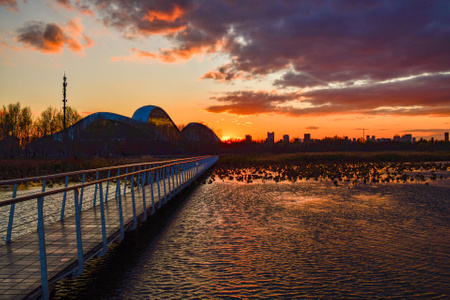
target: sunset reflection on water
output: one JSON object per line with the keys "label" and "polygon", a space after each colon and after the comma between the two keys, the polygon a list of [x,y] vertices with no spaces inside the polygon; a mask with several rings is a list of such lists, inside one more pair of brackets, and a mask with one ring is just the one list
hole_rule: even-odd
{"label": "sunset reflection on water", "polygon": [[[230,298],[354,298],[397,297],[404,298],[449,296],[449,267],[450,257],[449,226],[449,185],[429,186],[414,184],[399,184],[364,186],[334,186],[332,182],[316,181],[289,183],[260,183],[244,184],[230,181],[202,185],[195,189],[171,223],[145,250],[140,249],[134,264],[115,276],[121,276],[119,284],[97,291],[90,289],[88,293],[97,293],[103,296],[116,295],[120,298]],[[80,294],[84,283],[77,283]]]}

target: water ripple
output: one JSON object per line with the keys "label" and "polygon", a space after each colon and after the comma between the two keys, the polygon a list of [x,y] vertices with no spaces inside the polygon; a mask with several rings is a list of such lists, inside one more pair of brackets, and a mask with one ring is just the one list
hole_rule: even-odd
{"label": "water ripple", "polygon": [[116,276],[115,284],[103,288],[96,283],[96,278],[87,277],[78,281],[64,281],[58,288],[65,292],[56,292],[56,297],[66,298],[95,295],[108,298],[143,299],[196,299],[200,298],[227,299],[260,299],[335,298],[355,299],[378,298],[450,298],[450,209],[450,186],[400,185],[357,186],[352,188],[336,187],[331,183],[310,181],[293,183],[242,184],[234,182],[216,182],[198,187],[189,197],[177,215],[156,240],[147,243],[140,241],[127,255],[133,256],[133,263],[108,276]]}

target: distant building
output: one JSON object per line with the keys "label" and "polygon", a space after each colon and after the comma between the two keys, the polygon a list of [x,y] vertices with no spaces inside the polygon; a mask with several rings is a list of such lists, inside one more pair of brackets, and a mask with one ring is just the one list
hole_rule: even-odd
{"label": "distant building", "polygon": [[285,143],[289,143],[289,135],[285,134],[287,135],[283,135],[283,142]]}
{"label": "distant building", "polygon": [[413,137],[413,143],[416,143],[416,137]]}
{"label": "distant building", "polygon": [[294,143],[300,143],[301,141],[301,139],[299,138],[295,138],[294,141]]}
{"label": "distant building", "polygon": [[245,135],[245,142],[247,142],[251,143],[252,141],[252,136],[250,135]]}
{"label": "distant building", "polygon": [[309,133],[305,133],[304,136],[304,142],[310,142],[311,140],[311,135]]}
{"label": "distant building", "polygon": [[275,135],[274,137],[274,132],[269,132],[268,131],[267,136],[266,142],[270,143],[274,143],[275,139],[274,140]]}
{"label": "distant building", "polygon": [[445,132],[444,136],[445,134],[445,142],[449,142],[449,132]]}
{"label": "distant building", "polygon": [[412,143],[412,135],[410,134],[406,134],[402,136],[401,140],[404,142]]}

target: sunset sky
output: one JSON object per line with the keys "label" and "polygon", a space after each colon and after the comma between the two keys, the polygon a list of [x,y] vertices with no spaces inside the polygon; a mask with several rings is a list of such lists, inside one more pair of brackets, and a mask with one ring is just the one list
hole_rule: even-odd
{"label": "sunset sky", "polygon": [[365,128],[365,135],[388,137],[409,133],[416,137],[443,139],[445,130],[450,132],[450,0],[330,1],[208,0],[186,1],[117,0],[0,0],[0,105],[19,102],[24,106],[29,106],[37,117],[47,106],[62,107],[62,78],[65,71],[68,79],[67,103],[85,116],[95,112],[112,112],[131,117],[135,110],[144,105],[161,106],[177,124],[203,121],[223,138],[231,137],[242,138],[248,133],[255,139],[264,139],[269,131],[274,131],[277,141],[284,134],[301,138],[307,132],[314,138],[333,136],[361,137]]}

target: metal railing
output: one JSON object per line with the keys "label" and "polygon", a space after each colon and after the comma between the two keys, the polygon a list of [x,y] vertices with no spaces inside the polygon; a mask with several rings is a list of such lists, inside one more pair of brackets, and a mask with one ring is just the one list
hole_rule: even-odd
{"label": "metal railing", "polygon": [[[43,299],[48,298],[48,286],[46,254],[45,227],[51,224],[70,217],[75,217],[78,264],[77,268],[73,270],[73,274],[77,276],[82,273],[85,260],[81,230],[81,217],[82,211],[96,207],[100,208],[102,240],[102,248],[98,254],[102,255],[106,253],[107,245],[114,241],[106,235],[106,226],[105,205],[109,199],[116,199],[118,206],[119,227],[120,233],[116,238],[123,239],[125,230],[122,207],[122,196],[131,195],[132,209],[132,222],[129,227],[132,230],[136,228],[139,216],[143,222],[147,219],[148,209],[152,214],[181,190],[193,181],[218,160],[218,156],[202,156],[198,157],[141,163],[117,166],[22,179],[0,181],[0,186],[3,190],[3,200],[0,200],[0,233],[4,244],[14,243],[14,240],[28,233],[38,231],[39,245]],[[139,192],[142,206],[142,213],[136,212],[136,199],[135,194]],[[74,200],[72,205],[67,201],[69,192],[73,192]],[[12,192],[12,198],[4,199],[5,193]],[[23,206],[16,219],[18,204]],[[147,204],[146,188],[149,194],[148,199],[152,204]],[[24,186],[34,186],[30,189],[23,189]],[[7,225],[4,219],[8,219]]]}

